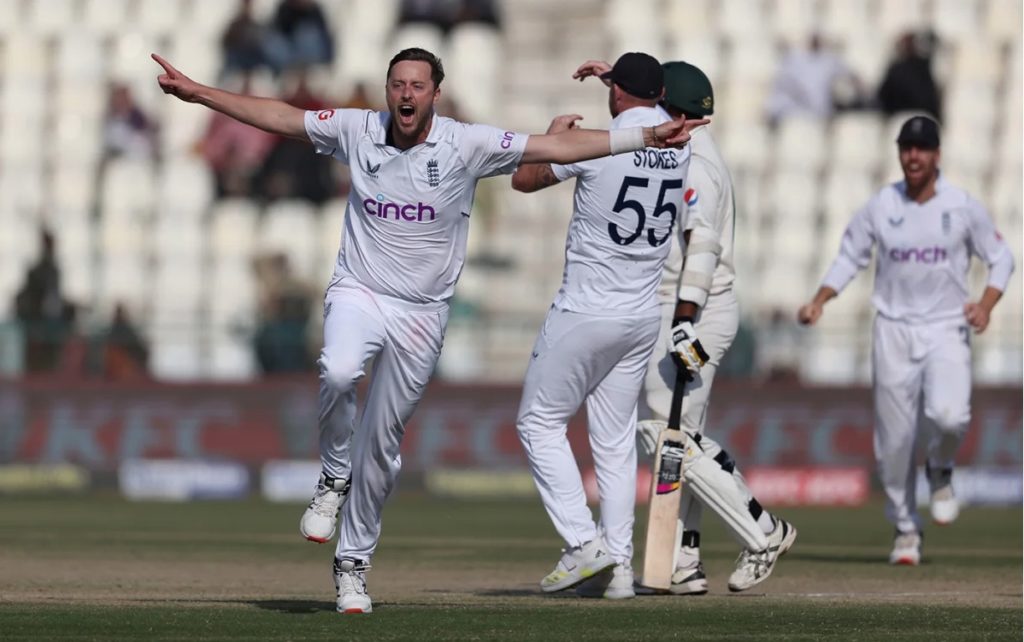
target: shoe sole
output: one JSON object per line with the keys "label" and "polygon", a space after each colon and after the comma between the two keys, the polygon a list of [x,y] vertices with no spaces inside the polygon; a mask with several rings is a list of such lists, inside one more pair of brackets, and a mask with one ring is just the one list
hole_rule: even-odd
{"label": "shoe sole", "polygon": [[677,586],[670,586],[669,591],[672,594],[678,596],[698,596],[708,594],[708,589],[706,579],[703,585],[703,587],[691,587],[690,586],[684,587],[680,586],[677,590]]}
{"label": "shoe sole", "polygon": [[331,538],[319,538],[314,536],[308,535],[304,535],[304,538],[309,541],[320,544],[323,544],[329,542]]}
{"label": "shoe sole", "polygon": [[894,561],[890,559],[890,564],[900,566],[915,566],[919,565],[919,560],[915,560],[911,558],[905,557],[901,557]]}
{"label": "shoe sole", "polygon": [[349,608],[351,609],[339,610],[338,611],[339,614],[368,614],[372,613],[372,608],[363,609],[357,608]]}
{"label": "shoe sole", "polygon": [[770,577],[779,558],[791,549],[794,542],[797,536],[797,529],[790,523],[790,533],[780,542],[779,551],[775,559],[764,575],[756,581],[748,586],[744,587],[734,587],[731,583],[728,588],[732,592],[740,592],[748,590],[762,583]]}
{"label": "shoe sole", "polygon": [[591,570],[584,576],[579,577],[568,582],[564,580],[560,583],[549,586],[541,586],[542,591],[546,593],[554,593],[576,587],[586,581],[606,570],[613,567],[617,564],[615,561],[610,561],[607,565]]}
{"label": "shoe sole", "polygon": [[634,587],[633,587],[635,595],[639,596],[662,595],[668,595],[670,591],[664,589],[649,587],[640,583],[634,582]]}

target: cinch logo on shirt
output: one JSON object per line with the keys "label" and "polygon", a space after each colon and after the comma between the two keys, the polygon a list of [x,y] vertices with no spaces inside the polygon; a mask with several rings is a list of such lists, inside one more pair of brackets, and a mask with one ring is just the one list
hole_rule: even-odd
{"label": "cinch logo on shirt", "polygon": [[889,258],[895,262],[910,262],[932,264],[947,261],[947,249],[938,246],[928,248],[894,248],[889,251]]}
{"label": "cinch logo on shirt", "polygon": [[500,147],[503,149],[509,149],[515,137],[514,133],[510,131],[504,132],[503,137],[500,143]]}
{"label": "cinch logo on shirt", "polygon": [[417,221],[424,221],[424,214],[429,214],[429,221],[435,220],[435,208],[421,202],[414,204],[400,204],[392,202],[385,202],[383,194],[376,194],[376,200],[366,198],[363,203],[366,214],[386,219],[393,213],[394,220]]}

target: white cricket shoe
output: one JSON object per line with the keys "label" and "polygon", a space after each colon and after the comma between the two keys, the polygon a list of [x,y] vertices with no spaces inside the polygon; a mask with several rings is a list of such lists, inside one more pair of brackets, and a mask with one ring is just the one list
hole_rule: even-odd
{"label": "white cricket shoe", "polygon": [[300,531],[307,540],[319,543],[326,543],[331,539],[335,531],[339,512],[347,497],[350,487],[350,481],[346,479],[328,477],[322,473],[311,501],[300,520]]}
{"label": "white cricket shoe", "polygon": [[574,586],[595,575],[605,569],[616,564],[607,551],[602,538],[598,537],[578,547],[563,549],[563,554],[553,571],[541,580],[541,587],[544,592],[557,592]]}
{"label": "white cricket shoe", "polygon": [[728,586],[730,591],[737,592],[744,591],[764,581],[770,576],[779,557],[783,555],[792,547],[797,535],[796,528],[784,520],[775,517],[776,523],[774,530],[768,536],[769,547],[763,551],[753,552],[745,550],[740,554],[735,571],[730,576]]}
{"label": "white cricket shoe", "polygon": [[953,468],[947,468],[934,470],[926,466],[926,472],[931,489],[930,510],[934,522],[939,525],[949,525],[957,519],[960,510],[959,503],[954,494],[951,482]]}
{"label": "white cricket shoe", "polygon": [[604,570],[584,581],[576,587],[576,593],[581,597],[590,598],[627,599],[635,597],[634,584],[634,574],[631,565],[621,563]]}
{"label": "white cricket shoe", "polygon": [[895,565],[904,565],[915,566],[919,565],[921,556],[922,535],[917,532],[913,532],[901,533],[897,531],[894,541],[893,549],[889,557],[889,563]]}
{"label": "white cricket shoe", "polygon": [[335,558],[333,575],[337,592],[337,612],[349,614],[372,613],[372,602],[366,590],[366,584],[365,573],[371,568],[367,562],[348,558],[342,559]]}
{"label": "white cricket shoe", "polygon": [[669,590],[673,595],[702,595],[708,593],[708,582],[702,564],[699,559],[693,564],[689,563],[685,566],[677,566],[671,578],[671,582]]}

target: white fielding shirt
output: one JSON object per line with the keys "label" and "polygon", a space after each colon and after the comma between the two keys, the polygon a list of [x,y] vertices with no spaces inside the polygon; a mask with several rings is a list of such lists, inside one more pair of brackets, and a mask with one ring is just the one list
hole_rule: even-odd
{"label": "white fielding shirt", "polygon": [[468,124],[435,115],[426,142],[403,151],[386,143],[390,113],[353,109],[330,109],[305,112],[305,129],[318,154],[330,155],[351,167],[351,186],[345,216],[345,231],[334,272],[335,278],[350,276],[375,293],[414,303],[443,303],[451,298],[465,260],[469,218],[478,179],[515,172],[525,150],[527,135],[478,124]]}
{"label": "white fielding shirt", "polygon": [[[558,180],[577,177],[574,195],[574,209],[567,236],[563,283],[553,303],[557,308],[574,312],[598,315],[618,315],[641,312],[658,308],[657,291],[664,262],[672,245],[672,238],[685,222],[681,204],[690,156],[689,145],[681,149],[647,149],[566,165],[551,165]],[[623,112],[613,119],[610,129],[657,125],[671,120],[662,109],[635,107]]]}
{"label": "white fielding shirt", "polygon": [[969,297],[967,278],[971,255],[978,256],[989,268],[988,285],[1004,292],[1014,268],[1014,259],[1008,246],[999,234],[984,206],[962,189],[951,184],[940,175],[934,197],[920,204],[907,197],[905,182],[901,181],[888,185],[875,194],[862,209],[855,213],[842,238],[839,254],[821,284],[840,292],[859,271],[869,265],[873,247],[877,245],[877,264],[872,302],[878,313],[885,318],[912,323],[930,323],[964,318],[963,308]]}
{"label": "white fielding shirt", "polygon": [[[733,255],[735,231],[735,202],[731,176],[708,127],[702,126],[693,131],[687,147],[691,149],[691,160],[683,194],[682,205],[686,213],[684,232],[698,226],[709,229],[717,238],[723,248],[713,274],[709,294],[714,295],[724,293],[732,288],[735,278]],[[674,241],[663,271],[662,282],[658,289],[660,302],[675,304],[684,260],[682,244]]]}

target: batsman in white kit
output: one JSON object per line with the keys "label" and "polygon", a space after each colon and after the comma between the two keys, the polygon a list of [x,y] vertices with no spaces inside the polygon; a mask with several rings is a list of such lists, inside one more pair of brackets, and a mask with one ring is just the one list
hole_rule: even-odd
{"label": "batsman in white kit", "polygon": [[[389,64],[386,82],[387,112],[353,109],[302,110],[280,101],[234,94],[196,83],[155,54],[154,58],[165,70],[157,79],[163,91],[186,101],[199,103],[269,132],[311,142],[318,153],[327,154],[352,167],[352,184],[346,211],[344,239],[324,301],[324,347],[320,355],[320,446],[323,471],[311,502],[300,522],[301,535],[314,542],[328,542],[335,533],[339,512],[344,513],[333,564],[338,612],[367,613],[373,609],[364,578],[380,535],[382,506],[394,487],[401,465],[400,446],[405,427],[436,365],[442,345],[450,301],[465,259],[468,225],[477,180],[485,177],[512,173],[521,162],[569,163],[650,147],[683,146],[688,138],[684,120],[614,131],[576,130],[535,137],[482,125],[464,124],[433,113],[444,75],[440,60],[425,50],[413,48],[400,51]],[[363,411],[357,426],[356,388],[371,360],[375,360]]]}
{"label": "batsman in white kit", "polygon": [[[886,497],[886,516],[895,527],[894,546],[889,558],[891,564],[918,565],[921,559],[922,523],[916,504],[916,446],[922,442],[926,449],[926,474],[931,490],[930,507],[933,520],[942,526],[958,518],[959,506],[951,484],[955,454],[969,426],[971,383],[970,328],[979,333],[986,329],[992,309],[1006,288],[1015,266],[1013,256],[981,203],[940,174],[940,129],[933,119],[917,115],[903,123],[897,141],[904,179],[881,188],[853,217],[842,238],[840,250],[814,298],[797,312],[800,323],[813,324],[821,317],[823,305],[838,294],[870,261],[875,247],[876,271],[872,301],[875,311],[872,354],[875,415],[874,451]],[[967,279],[972,254],[983,260],[989,270],[987,286],[978,302],[970,302]]]}
{"label": "batsman in white kit", "polygon": [[[658,335],[657,284],[676,227],[690,150],[645,150],[579,163],[558,165],[523,165],[512,178],[513,188],[529,193],[575,176],[574,208],[568,231],[563,282],[535,343],[525,379],[517,426],[539,493],[554,526],[567,545],[554,570],[540,581],[543,592],[554,592],[580,585],[580,594],[619,599],[633,597],[632,546],[636,484],[635,424],[637,399],[646,366]],[[656,105],[663,92],[663,72],[657,60],[643,53],[626,53],[601,78],[608,83],[613,132],[636,126],[652,126],[672,120]],[[589,437],[600,495],[601,525],[596,525],[587,504],[581,476],[566,436],[567,422],[586,400]],[[556,117],[548,131],[552,133],[573,128],[579,115]]]}
{"label": "batsman in white kit", "polygon": [[[708,581],[699,555],[702,509],[705,505],[718,514],[743,548],[727,584],[731,591],[747,590],[769,578],[779,557],[791,549],[798,531],[790,524],[765,510],[752,494],[732,457],[705,433],[708,403],[716,370],[735,337],[740,317],[733,287],[735,276],[733,264],[735,201],[730,173],[707,126],[693,132],[689,146],[693,154],[684,193],[685,223],[683,244],[673,244],[659,288],[660,316],[659,348],[651,357],[645,381],[645,399],[654,419],[641,421],[637,429],[641,451],[654,456],[660,432],[665,429],[677,367],[687,368],[692,378],[683,401],[680,426],[691,446],[682,461],[683,485],[679,511],[680,539],[668,591],[678,595],[699,595],[708,592]],[[708,77],[697,67],[678,60],[664,64],[666,93],[663,105],[672,117],[700,118],[714,113],[714,91]]]}

